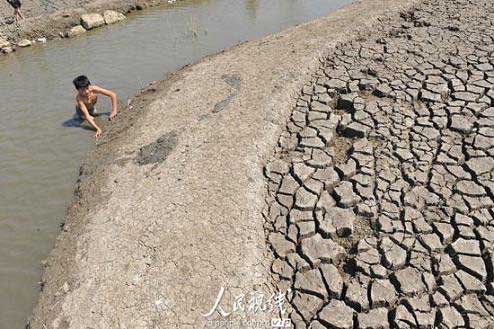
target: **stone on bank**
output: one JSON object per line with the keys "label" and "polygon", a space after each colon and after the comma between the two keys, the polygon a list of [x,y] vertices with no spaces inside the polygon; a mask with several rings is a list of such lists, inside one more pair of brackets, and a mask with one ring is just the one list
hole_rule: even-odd
{"label": "stone on bank", "polygon": [[83,34],[86,33],[86,29],[81,25],[78,25],[73,27],[68,31],[66,33],[66,37],[72,38]]}
{"label": "stone on bank", "polygon": [[5,54],[13,52],[14,49],[12,47],[9,41],[2,37],[0,37],[0,53],[5,53]]}
{"label": "stone on bank", "polygon": [[87,30],[105,25],[105,21],[102,15],[101,15],[97,13],[93,13],[89,14],[85,14],[81,16],[81,25]]}
{"label": "stone on bank", "polygon": [[17,46],[22,47],[28,47],[32,45],[32,42],[30,40],[26,39],[23,39],[18,42]]}
{"label": "stone on bank", "polygon": [[103,17],[106,24],[113,24],[120,21],[124,20],[126,18],[125,15],[119,12],[111,10],[105,10],[103,14]]}
{"label": "stone on bank", "polygon": [[0,38],[0,49],[1,49],[5,48],[10,47],[10,42],[7,40],[1,37]]}

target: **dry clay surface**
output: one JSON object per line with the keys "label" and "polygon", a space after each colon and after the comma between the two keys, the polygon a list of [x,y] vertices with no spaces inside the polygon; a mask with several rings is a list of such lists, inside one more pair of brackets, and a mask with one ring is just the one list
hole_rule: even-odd
{"label": "dry clay surface", "polygon": [[336,43],[356,37],[359,30],[368,30],[384,13],[393,14],[409,6],[412,1],[384,1],[363,1],[345,8],[327,17],[264,39],[243,44],[183,69],[166,81],[154,85],[138,97],[120,117],[81,169],[77,192],[79,198],[69,209],[66,223],[46,266],[40,299],[31,321],[31,328],[199,328],[208,325],[203,315],[211,309],[222,286],[226,290],[222,306],[230,311],[233,297],[256,290],[271,291],[270,273],[271,254],[267,248],[262,211],[267,201],[263,168],[273,151],[299,92]]}
{"label": "dry clay surface", "polygon": [[297,328],[485,328],[494,325],[494,179],[494,5],[492,1],[448,1],[425,2],[395,18],[384,21],[368,37],[339,45],[324,62],[310,83],[306,84],[280,137],[273,160],[265,167],[266,181],[270,195],[265,213],[267,235],[273,254],[272,272],[280,290],[290,289],[291,318]]}

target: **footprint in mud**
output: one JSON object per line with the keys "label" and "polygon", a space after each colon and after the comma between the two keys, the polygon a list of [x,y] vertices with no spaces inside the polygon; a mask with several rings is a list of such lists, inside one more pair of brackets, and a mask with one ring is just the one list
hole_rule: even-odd
{"label": "footprint in mud", "polygon": [[241,80],[240,76],[238,75],[223,75],[222,78],[227,84],[235,90],[226,97],[226,98],[219,102],[215,104],[214,108],[212,112],[217,113],[224,110],[237,95],[240,90]]}
{"label": "footprint in mud", "polygon": [[142,147],[139,152],[139,154],[136,159],[137,163],[142,166],[147,164],[164,162],[174,149],[178,142],[178,134],[174,131],[172,131],[167,133],[159,138],[154,142]]}

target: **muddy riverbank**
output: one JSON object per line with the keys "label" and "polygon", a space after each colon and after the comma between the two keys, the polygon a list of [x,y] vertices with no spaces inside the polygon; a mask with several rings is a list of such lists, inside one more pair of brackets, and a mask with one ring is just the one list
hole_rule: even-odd
{"label": "muddy riverbank", "polygon": [[227,290],[222,306],[231,305],[233,295],[255,291],[271,292],[269,270],[270,256],[267,250],[261,213],[265,202],[263,166],[270,156],[302,85],[312,77],[321,61],[338,43],[357,38],[383,15],[394,15],[413,4],[409,1],[360,1],[324,18],[257,41],[248,42],[184,68],[164,81],[153,84],[135,98],[85,161],[81,168],[76,200],[69,209],[63,230],[47,263],[43,277],[43,290],[31,322],[31,328],[111,328],[120,327],[143,328],[194,328],[208,326],[204,315],[211,308],[222,286]]}
{"label": "muddy riverbank", "polygon": [[157,0],[86,0],[82,1],[74,0],[62,0],[47,1],[24,0],[22,9],[26,18],[17,23],[13,19],[12,14],[13,10],[6,1],[0,2],[0,37],[15,45],[22,39],[35,40],[39,38],[44,38],[51,39],[63,37],[72,27],[81,25],[81,15],[92,13],[103,14],[105,10],[111,10],[126,14],[139,10],[159,5],[168,6],[176,6],[183,2],[185,6],[190,1],[184,0],[165,1]]}

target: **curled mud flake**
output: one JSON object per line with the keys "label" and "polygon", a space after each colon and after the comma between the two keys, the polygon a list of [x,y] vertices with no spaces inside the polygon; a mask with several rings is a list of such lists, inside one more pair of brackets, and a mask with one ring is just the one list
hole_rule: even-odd
{"label": "curled mud flake", "polygon": [[159,163],[164,162],[174,149],[178,142],[178,134],[173,131],[166,134],[159,138],[154,142],[140,148],[138,158],[137,156],[136,161],[140,166],[153,163]]}

